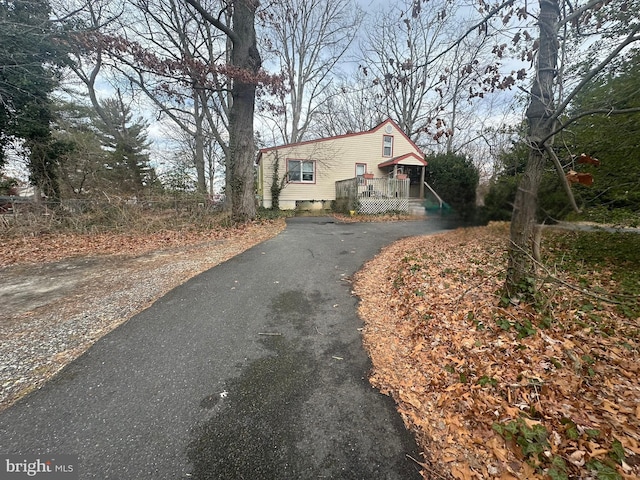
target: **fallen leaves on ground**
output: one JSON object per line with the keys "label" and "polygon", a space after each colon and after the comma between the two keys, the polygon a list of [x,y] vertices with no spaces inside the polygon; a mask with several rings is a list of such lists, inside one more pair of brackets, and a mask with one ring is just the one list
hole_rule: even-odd
{"label": "fallen leaves on ground", "polygon": [[[561,272],[553,272],[567,283],[546,283],[540,291],[547,300],[545,316],[528,304],[508,305],[498,295],[504,279],[508,230],[504,224],[462,229],[436,236],[405,239],[387,248],[357,274],[354,290],[361,299],[360,314],[365,323],[363,339],[373,364],[370,380],[374,386],[395,399],[407,427],[414,432],[425,455],[424,478],[479,479],[640,478],[640,391],[638,358],[640,318],[625,318],[610,304],[598,302],[569,287],[573,279]],[[615,289],[615,284],[606,271],[592,272],[590,289]]]}
{"label": "fallen leaves on ground", "polygon": [[253,235],[261,230],[280,229],[284,228],[284,220],[276,220],[239,224],[235,226],[208,230],[170,230],[148,233],[120,233],[116,232],[84,234],[62,233],[3,238],[3,250],[0,259],[0,267],[21,263],[39,263],[55,261],[73,257],[117,254],[130,255],[140,255],[148,252],[187,246],[212,241]]}

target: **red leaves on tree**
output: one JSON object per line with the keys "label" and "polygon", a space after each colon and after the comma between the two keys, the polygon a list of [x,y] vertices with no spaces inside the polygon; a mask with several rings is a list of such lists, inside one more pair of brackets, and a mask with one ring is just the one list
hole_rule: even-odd
{"label": "red leaves on tree", "polygon": [[565,175],[569,183],[579,183],[583,185],[589,186],[593,184],[593,178],[592,174],[588,173],[581,173],[571,170]]}
{"label": "red leaves on tree", "polygon": [[[208,63],[192,57],[172,58],[162,58],[143,46],[120,36],[109,35],[98,32],[91,32],[75,36],[79,43],[90,52],[106,51],[118,58],[127,57],[129,63],[143,68],[155,74],[189,86],[195,81],[199,87],[214,90],[225,88],[225,80],[232,79],[251,84],[268,89],[270,93],[277,94],[284,89],[283,75],[272,75],[263,70],[256,73],[227,63]],[[177,96],[179,92],[166,84],[161,83],[159,88],[168,95]]]}
{"label": "red leaves on tree", "polygon": [[[578,183],[587,186],[593,185],[593,175],[590,173],[582,173],[571,170],[565,175],[569,183]],[[600,161],[596,158],[584,153],[577,158],[576,163],[580,164],[598,166],[600,165]]]}
{"label": "red leaves on tree", "polygon": [[579,156],[576,163],[581,164],[587,164],[591,165],[598,166],[600,165],[600,161],[594,157],[584,153]]}

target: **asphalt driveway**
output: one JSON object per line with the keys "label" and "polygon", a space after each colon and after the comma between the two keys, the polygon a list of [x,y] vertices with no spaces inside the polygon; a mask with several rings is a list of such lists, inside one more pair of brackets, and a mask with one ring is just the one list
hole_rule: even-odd
{"label": "asphalt driveway", "polygon": [[181,478],[214,479],[419,479],[419,468],[406,455],[420,458],[411,435],[406,432],[391,400],[370,387],[366,378],[370,363],[361,345],[356,298],[351,295],[350,276],[385,245],[401,237],[439,232],[448,226],[438,218],[414,222],[338,224],[329,218],[293,218],[283,233],[188,281],[106,336],[42,388],[0,414],[0,454],[78,454],[80,479],[158,479]]}

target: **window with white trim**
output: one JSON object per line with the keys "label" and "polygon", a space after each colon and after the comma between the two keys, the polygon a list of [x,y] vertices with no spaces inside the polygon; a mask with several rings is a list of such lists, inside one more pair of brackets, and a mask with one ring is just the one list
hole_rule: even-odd
{"label": "window with white trim", "polygon": [[388,135],[384,135],[383,138],[383,157],[392,157],[393,153],[393,136]]}
{"label": "window with white trim", "polygon": [[367,169],[367,165],[362,163],[356,163],[356,176],[358,180],[358,184],[360,185],[364,185],[365,184],[364,177],[364,173],[365,175]]}
{"label": "window with white trim", "polygon": [[294,183],[315,183],[315,161],[311,160],[287,160],[287,165],[288,181]]}

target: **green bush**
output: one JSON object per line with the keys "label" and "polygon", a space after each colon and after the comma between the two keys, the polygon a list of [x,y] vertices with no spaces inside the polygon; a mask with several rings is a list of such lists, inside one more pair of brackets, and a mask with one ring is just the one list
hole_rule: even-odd
{"label": "green bush", "polygon": [[516,190],[519,177],[511,176],[503,176],[491,180],[489,191],[484,200],[484,206],[482,209],[482,218],[485,222],[492,221],[507,221],[511,219]]}
{"label": "green bush", "polygon": [[437,193],[464,219],[474,218],[476,203],[476,191],[479,181],[479,173],[471,159],[463,155],[449,154],[438,154],[426,158],[428,165],[426,169],[426,180]]}
{"label": "green bush", "polygon": [[[519,144],[510,151],[504,153],[499,160],[500,166],[499,171],[491,181],[489,190],[484,200],[484,206],[481,210],[479,217],[484,223],[491,221],[507,221],[511,219],[516,192],[527,160],[528,149]],[[543,175],[538,193],[538,221],[547,223],[563,219],[572,211],[562,184],[554,169],[550,168]],[[580,202],[579,191],[575,198]]]}

